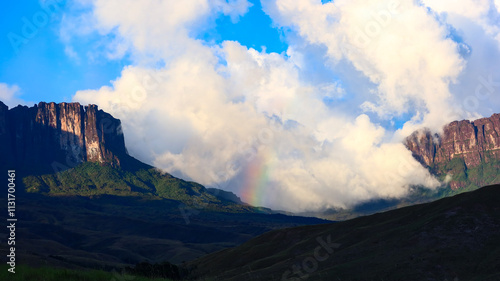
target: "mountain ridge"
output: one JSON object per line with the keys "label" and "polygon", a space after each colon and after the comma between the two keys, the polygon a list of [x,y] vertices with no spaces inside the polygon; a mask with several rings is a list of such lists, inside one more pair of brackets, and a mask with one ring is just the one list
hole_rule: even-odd
{"label": "mountain ridge", "polygon": [[222,280],[244,281],[249,280],[339,280],[361,281],[372,280],[419,280],[439,281],[448,280],[469,280],[480,281],[499,280],[500,248],[497,243],[500,238],[500,219],[498,201],[500,197],[500,185],[494,185],[431,202],[407,207],[335,223],[274,230],[252,239],[237,247],[222,250],[188,263],[187,266],[193,279],[201,277]]}

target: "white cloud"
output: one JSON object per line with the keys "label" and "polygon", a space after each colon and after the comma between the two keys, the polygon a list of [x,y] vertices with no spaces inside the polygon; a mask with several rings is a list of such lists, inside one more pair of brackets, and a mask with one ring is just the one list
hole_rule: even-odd
{"label": "white cloud", "polygon": [[289,0],[268,1],[265,6],[269,14],[276,20],[277,24],[292,27],[309,43],[327,46],[327,54],[334,63],[333,68],[346,62],[365,75],[377,87],[372,90],[374,97],[361,103],[362,108],[368,112],[374,112],[382,118],[391,118],[413,110],[424,115],[419,124],[438,128],[450,119],[444,120],[441,109],[450,105],[451,96],[448,87],[450,82],[455,81],[465,64],[458,53],[456,43],[447,38],[448,32],[425,8],[417,5],[412,1],[373,0],[369,1],[351,1],[343,0],[322,4],[318,1],[308,0],[295,1]]}
{"label": "white cloud", "polygon": [[[269,169],[265,194],[258,203],[275,208],[290,210],[309,210],[327,207],[349,206],[361,200],[383,197],[398,197],[406,194],[409,182],[434,187],[438,184],[412,157],[402,144],[383,144],[384,129],[371,123],[367,115],[358,116],[352,124],[347,117],[335,114],[321,102],[319,89],[300,81],[297,67],[282,55],[261,53],[242,46],[236,42],[226,42],[202,61],[187,54],[176,58],[168,68],[157,70],[135,67],[126,68],[111,88],[104,87],[96,91],[79,91],[73,99],[85,103],[96,103],[122,120],[127,143],[131,154],[179,176],[191,179],[207,185],[225,184],[224,188],[242,195],[246,194],[244,179],[253,165]],[[215,53],[227,62],[226,66],[218,65]],[[397,171],[403,165],[410,165],[413,169]],[[272,116],[280,121],[274,123]]]}
{"label": "white cloud", "polygon": [[[260,179],[265,192],[256,203],[275,208],[298,211],[351,205],[368,199],[406,196],[410,185],[423,185],[434,189],[439,183],[414,160],[411,154],[400,142],[403,137],[423,124],[435,128],[465,113],[451,109],[460,101],[454,87],[478,73],[475,69],[484,60],[471,56],[466,65],[467,57],[460,53],[460,44],[450,38],[450,29],[445,20],[412,1],[395,2],[380,0],[341,0],[325,4],[311,0],[265,0],[262,5],[276,25],[291,29],[289,36],[291,46],[285,54],[260,52],[229,41],[213,46],[194,37],[221,12],[230,16],[235,21],[249,10],[248,1],[216,1],[198,0],[187,3],[175,1],[96,1],[88,2],[89,10],[73,19],[91,23],[91,30],[75,31],[83,37],[95,32],[114,39],[107,47],[110,58],[119,58],[129,53],[133,57],[134,65],[125,68],[112,86],[94,90],[79,91],[72,99],[85,103],[94,103],[122,120],[128,148],[132,155],[177,175],[208,185],[218,185],[244,196],[249,193],[247,183],[250,174],[258,178],[258,171],[266,175]],[[407,114],[410,118],[401,131],[394,131],[377,124]],[[484,31],[478,41],[494,40],[489,32]],[[481,9],[471,10],[472,18],[484,16]],[[163,67],[157,68],[150,66],[159,61],[165,62]],[[475,37],[467,37],[472,47]]]}
{"label": "white cloud", "polygon": [[463,16],[468,18],[475,19],[480,19],[486,14],[489,9],[490,5],[490,0],[461,0],[457,1],[447,0],[442,0],[438,1],[434,0],[423,0],[422,2],[428,7],[439,13],[449,13]]}
{"label": "white cloud", "polygon": [[454,106],[452,110],[459,113],[460,117],[471,119],[488,116],[497,112],[500,105],[500,99],[495,98],[500,90],[500,73],[497,67],[500,62],[500,14],[498,8],[498,1],[481,0],[441,1],[428,1],[422,1],[437,14],[441,21],[452,27],[452,35],[458,38],[463,53],[467,60],[467,65],[459,76],[458,83],[452,86],[454,98]]}
{"label": "white cloud", "polygon": [[28,103],[18,97],[20,96],[20,88],[16,85],[9,85],[5,83],[0,83],[0,100],[10,108],[16,107],[16,106],[21,105],[25,105]]}
{"label": "white cloud", "polygon": [[228,0],[230,1],[222,0],[218,0],[210,2],[217,8],[217,9],[222,11],[224,14],[230,16],[233,23],[238,21],[241,16],[247,13],[249,9],[252,5],[251,3],[245,0]]}
{"label": "white cloud", "polygon": [[424,0],[424,4],[436,12],[448,23],[457,28],[461,29],[466,28],[470,25],[476,25],[491,37],[496,39],[499,47],[500,47],[500,13],[498,0],[493,1],[489,0],[468,0],[452,1],[450,0],[440,1]]}
{"label": "white cloud", "polygon": [[155,59],[167,60],[185,52],[190,52],[194,55],[201,51],[200,56],[204,56],[203,52],[198,41],[190,36],[194,29],[203,27],[214,13],[222,13],[228,15],[235,21],[247,12],[251,4],[246,0],[217,0],[213,1],[205,0],[178,1],[174,0],[147,0],[141,1],[127,0],[123,1],[115,0],[80,0],[73,6],[82,13],[76,15],[70,14],[65,15],[62,24],[61,34],[64,41],[69,44],[74,34],[81,35],[88,35],[94,32],[108,36],[105,46],[107,57],[111,59],[118,59],[130,53],[135,61],[140,64],[156,62]]}

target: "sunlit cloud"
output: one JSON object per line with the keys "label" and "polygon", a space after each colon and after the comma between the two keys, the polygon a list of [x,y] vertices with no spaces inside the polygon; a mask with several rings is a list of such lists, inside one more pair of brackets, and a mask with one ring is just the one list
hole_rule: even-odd
{"label": "sunlit cloud", "polygon": [[1,101],[10,108],[17,107],[15,106],[22,105],[26,105],[29,103],[22,99],[21,96],[20,88],[16,85],[9,85],[5,83],[0,83],[0,101]]}
{"label": "sunlit cloud", "polygon": [[[72,99],[85,103],[94,103],[122,120],[128,149],[131,154],[170,173],[211,186],[233,191],[252,204],[293,211],[316,210],[332,207],[348,207],[367,199],[405,197],[413,184],[435,189],[440,184],[412,156],[402,143],[404,137],[424,125],[437,131],[444,124],[458,118],[488,114],[488,108],[460,108],[468,94],[457,91],[457,85],[472,88],[477,87],[478,65],[483,63],[492,70],[499,57],[497,48],[489,61],[475,55],[478,42],[495,41],[496,33],[488,30],[480,19],[489,13],[480,8],[473,10],[472,20],[483,32],[479,37],[464,37],[461,42],[453,36],[467,32],[455,27],[437,6],[417,4],[413,1],[336,1],[325,4],[311,0],[263,0],[263,9],[273,19],[274,28],[286,29],[288,50],[280,54],[252,49],[232,40],[217,44],[199,39],[198,35],[220,15],[228,15],[235,21],[247,14],[250,4],[246,1],[193,1],[188,4],[174,1],[151,1],[131,2],[127,12],[119,9],[123,1],[90,1],[83,3],[85,12],[67,16],[66,20],[92,23],[75,38],[98,34],[115,39],[101,48],[115,55],[102,55],[110,60],[125,56],[133,57],[133,65],[126,67],[112,84],[97,90],[81,90]],[[402,117],[406,119],[396,128],[382,125]],[[69,36],[66,41],[70,45],[75,39]],[[463,52],[468,45],[470,52]]]}

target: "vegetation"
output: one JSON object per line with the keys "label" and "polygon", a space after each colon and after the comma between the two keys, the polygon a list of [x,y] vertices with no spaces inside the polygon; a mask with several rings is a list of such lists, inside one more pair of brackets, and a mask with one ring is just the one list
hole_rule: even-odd
{"label": "vegetation", "polygon": [[54,174],[36,175],[30,175],[23,178],[23,182],[26,192],[57,196],[77,195],[82,196],[113,195],[120,196],[137,196],[152,199],[170,199],[180,201],[190,206],[195,205],[202,205],[207,209],[230,211],[248,211],[250,208],[218,197],[197,183],[182,180],[153,168],[147,169],[127,170],[97,163],[86,162],[74,168]]}
{"label": "vegetation", "polygon": [[467,168],[465,164],[464,159],[460,157],[455,157],[445,166],[444,171],[442,171],[438,174],[451,174],[452,176],[452,180],[461,182],[465,182],[467,179]]}
{"label": "vegetation", "polygon": [[467,177],[478,186],[481,186],[494,183],[500,183],[500,161],[492,161],[487,163],[483,162],[478,166],[470,169],[467,172]]}
{"label": "vegetation", "polygon": [[179,267],[168,262],[159,263],[152,264],[147,262],[143,262],[138,264],[134,267],[126,267],[125,271],[133,275],[146,277],[151,278],[170,278],[176,280],[180,280],[182,275],[183,275],[183,271]]}
{"label": "vegetation", "polygon": [[436,173],[442,181],[450,180],[456,183],[461,188],[452,189],[446,188],[440,195],[441,198],[447,196],[458,194],[464,192],[475,190],[482,186],[500,183],[500,162],[491,157],[485,157],[490,159],[487,163],[484,159],[478,166],[472,167],[466,167],[464,160],[458,157],[451,160],[447,165],[436,171]]}

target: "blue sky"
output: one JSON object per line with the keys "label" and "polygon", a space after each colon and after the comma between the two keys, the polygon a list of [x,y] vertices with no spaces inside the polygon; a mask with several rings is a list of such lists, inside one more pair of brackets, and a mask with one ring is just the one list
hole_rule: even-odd
{"label": "blue sky", "polygon": [[[7,1],[1,3],[0,48],[0,99],[10,105],[43,101],[93,103],[121,120],[128,150],[133,156],[177,176],[209,186],[217,186],[239,194],[262,194],[262,198],[242,198],[263,206],[292,211],[317,210],[330,207],[346,207],[365,200],[406,196],[412,184],[435,189],[441,184],[415,161],[401,142],[405,137],[424,126],[438,133],[444,124],[457,119],[475,119],[500,111],[500,71],[500,1],[478,0],[399,0],[191,0],[187,1],[167,0],[41,0],[24,3]],[[55,5],[51,10],[44,8],[47,3]]]}
{"label": "blue sky", "polygon": [[[9,1],[1,2],[2,22],[0,26],[0,33],[5,35],[1,37],[0,46],[0,82],[20,86],[22,99],[35,102],[42,101],[53,101],[57,102],[70,101],[72,96],[79,90],[86,89],[97,89],[105,85],[110,85],[110,82],[118,77],[123,67],[132,63],[126,57],[115,60],[76,60],[65,53],[66,44],[60,38],[60,27],[62,15],[69,10],[64,0],[56,6],[61,7],[53,13],[47,13],[42,3],[32,0],[22,4]],[[263,12],[259,1],[252,0],[252,6],[247,14],[234,23],[229,16],[220,14],[214,26],[197,37],[210,43],[220,43],[227,39],[237,41],[244,45],[261,51],[263,46],[270,52],[283,53],[288,47],[279,29],[273,28],[271,19]],[[50,21],[35,29],[37,33],[31,38],[26,38],[23,34],[23,28],[28,24],[22,19],[27,19],[29,23],[34,24],[33,17],[40,13],[50,16]],[[82,41],[72,47],[84,53],[89,50],[95,42],[90,39]],[[27,43],[11,44],[11,40],[18,40],[9,38],[9,34],[14,34],[27,39]],[[97,41],[100,39],[92,38]]]}
{"label": "blue sky", "polygon": [[207,41],[213,41],[217,43],[220,43],[226,40],[239,41],[242,45],[262,51],[262,46],[269,52],[283,53],[288,47],[284,38],[281,30],[272,27],[273,24],[271,18],[265,14],[259,0],[250,1],[252,5],[247,13],[241,18],[235,22],[232,21],[230,16],[222,15],[216,20],[216,27],[199,36]]}
{"label": "blue sky", "polygon": [[0,46],[0,81],[5,83],[18,85],[21,89],[22,99],[29,101],[54,101],[59,102],[71,100],[71,96],[79,89],[94,88],[100,87],[116,77],[127,62],[123,61],[90,62],[86,61],[76,62],[64,53],[65,46],[59,38],[59,24],[65,4],[60,5],[62,10],[50,15],[50,22],[46,23],[35,29],[36,33],[32,38],[27,38],[27,43],[18,45],[12,43],[8,34],[13,34],[26,38],[23,34],[23,27],[29,25],[22,19],[26,19],[33,24],[33,17],[39,13],[47,14],[38,1],[29,1],[29,4],[15,4],[8,2],[2,2],[2,11],[9,11],[2,14],[3,22],[0,28],[0,33],[4,34]]}

